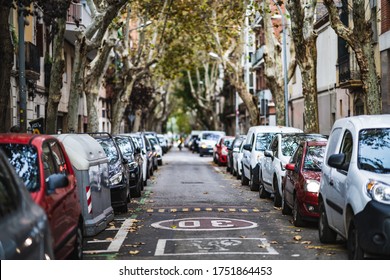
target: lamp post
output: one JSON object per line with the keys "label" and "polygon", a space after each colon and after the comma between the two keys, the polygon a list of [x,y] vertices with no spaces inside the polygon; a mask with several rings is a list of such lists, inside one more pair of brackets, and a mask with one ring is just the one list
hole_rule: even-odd
{"label": "lamp post", "polygon": [[284,91],[285,111],[285,126],[289,126],[288,107],[288,81],[287,60],[287,50],[286,35],[285,20],[285,16],[280,6],[277,1],[273,0],[272,0],[273,2],[276,6],[281,16],[282,22],[282,40],[283,54],[283,58],[284,86]]}

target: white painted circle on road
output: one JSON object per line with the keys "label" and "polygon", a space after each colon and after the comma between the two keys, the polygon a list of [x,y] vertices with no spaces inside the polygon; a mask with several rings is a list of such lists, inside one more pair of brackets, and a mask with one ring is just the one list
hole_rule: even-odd
{"label": "white painted circle on road", "polygon": [[257,227],[258,224],[250,221],[238,219],[219,218],[207,217],[197,217],[195,218],[191,218],[175,219],[165,220],[158,222],[152,224],[151,226],[155,228],[171,230],[184,231],[206,231],[229,230],[248,229]]}

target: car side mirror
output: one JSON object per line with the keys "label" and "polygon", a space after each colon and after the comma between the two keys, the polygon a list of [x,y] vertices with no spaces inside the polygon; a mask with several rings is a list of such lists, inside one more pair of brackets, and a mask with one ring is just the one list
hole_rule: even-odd
{"label": "car side mirror", "polygon": [[287,163],[289,164],[286,164],[285,168],[290,171],[295,171],[295,164],[291,163]]}
{"label": "car side mirror", "polygon": [[270,157],[273,161],[274,156],[273,152],[270,150],[265,150],[264,153],[265,158],[266,157]]}
{"label": "car side mirror", "polygon": [[244,150],[251,151],[252,147],[251,144],[245,144],[243,147]]}
{"label": "car side mirror", "polygon": [[348,171],[348,166],[346,166],[345,161],[346,157],[344,153],[339,153],[341,154],[334,154],[329,157],[328,161],[328,165],[331,167],[342,170],[347,171]]}
{"label": "car side mirror", "polygon": [[48,195],[53,194],[57,188],[63,188],[69,185],[69,181],[67,176],[65,174],[59,173],[57,174],[53,174],[49,176],[46,180],[47,191],[46,191]]}

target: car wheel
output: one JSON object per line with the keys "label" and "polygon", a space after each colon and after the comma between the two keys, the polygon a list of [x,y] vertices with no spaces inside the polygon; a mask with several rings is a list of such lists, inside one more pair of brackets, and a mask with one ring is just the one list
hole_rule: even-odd
{"label": "car wheel", "polygon": [[162,166],[163,163],[162,160],[159,160],[158,163],[159,166]]}
{"label": "car wheel", "polygon": [[268,193],[265,189],[264,185],[260,179],[259,192],[259,197],[263,199],[269,198],[270,197],[270,193]]}
{"label": "car wheel", "polygon": [[200,155],[198,156],[203,157],[203,154],[201,153],[198,154]]}
{"label": "car wheel", "polygon": [[71,260],[79,260],[83,259],[83,224],[82,220],[80,220],[77,229],[76,234],[76,238],[73,251],[72,252],[69,257],[70,257]]}
{"label": "car wheel", "polygon": [[364,252],[359,243],[359,240],[358,231],[355,226],[354,221],[352,220],[349,227],[348,234],[347,246],[348,250],[348,258],[351,259],[356,260],[360,260],[364,259]]}
{"label": "car wheel", "polygon": [[140,197],[141,195],[142,189],[141,182],[138,182],[136,186],[136,188],[132,188],[130,191],[131,197]]}
{"label": "car wheel", "polygon": [[305,222],[302,217],[299,211],[299,204],[297,196],[295,196],[292,212],[293,218],[293,222],[294,226],[299,227],[301,227],[305,225]]}
{"label": "car wheel", "polygon": [[237,169],[236,176],[237,180],[241,179],[241,176],[243,175],[240,175],[238,163],[237,165]]}
{"label": "car wheel", "polygon": [[254,175],[252,172],[251,176],[250,189],[252,191],[259,191],[259,186],[258,184],[254,182]]}
{"label": "car wheel", "polygon": [[244,174],[245,173],[242,173],[241,178],[241,184],[245,186],[249,185],[249,179],[246,178]]}
{"label": "car wheel", "polygon": [[153,165],[151,169],[150,167],[149,175],[150,173],[149,177],[153,176],[154,174],[154,168]]}
{"label": "car wheel", "polygon": [[285,215],[290,215],[292,212],[291,208],[287,205],[285,197],[285,191],[283,188],[282,193],[282,198],[281,202],[282,214]]}
{"label": "car wheel", "polygon": [[282,203],[282,199],[281,195],[279,191],[278,182],[276,177],[275,176],[273,181],[274,193],[274,206],[277,207],[281,207]]}
{"label": "car wheel", "polygon": [[329,226],[325,209],[324,203],[320,200],[319,211],[320,211],[319,224],[318,228],[319,230],[319,238],[322,243],[333,243],[336,241],[337,233],[329,227]]}

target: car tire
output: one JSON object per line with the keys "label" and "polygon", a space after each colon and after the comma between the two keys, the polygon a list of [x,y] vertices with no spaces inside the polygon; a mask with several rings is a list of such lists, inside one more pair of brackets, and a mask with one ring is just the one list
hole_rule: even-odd
{"label": "car tire", "polygon": [[136,186],[136,188],[132,188],[130,191],[131,198],[132,197],[141,197],[142,188],[141,183],[140,181]]}
{"label": "car tire", "polygon": [[249,185],[249,179],[246,178],[244,174],[245,173],[242,173],[241,178],[241,183],[244,187],[245,186]]}
{"label": "car tire", "polygon": [[348,258],[352,260],[363,260],[364,258],[364,251],[361,247],[359,243],[359,236],[358,231],[353,220],[352,219],[349,226],[348,235],[347,245],[348,251]]}
{"label": "car tire", "polygon": [[73,251],[72,252],[69,257],[69,259],[74,260],[82,260],[83,258],[83,222],[81,218],[80,219],[76,232],[76,238]]}
{"label": "car tire", "polygon": [[240,175],[239,171],[239,167],[237,163],[237,169],[236,176],[237,180],[240,180],[242,175]]}
{"label": "car tire", "polygon": [[292,211],[293,221],[294,226],[299,227],[301,227],[305,225],[305,221],[303,219],[301,213],[300,215],[299,206],[297,195],[295,195],[293,207]]}
{"label": "car tire", "polygon": [[266,191],[263,183],[261,179],[260,181],[259,190],[259,197],[262,199],[270,198],[270,193]]}
{"label": "car tire", "polygon": [[324,203],[323,201],[320,201],[319,205],[319,209],[320,213],[318,231],[319,229],[319,238],[322,243],[333,243],[335,242],[337,237],[337,233],[332,229],[329,226]]}
{"label": "car tire", "polygon": [[285,215],[291,215],[292,211],[292,209],[287,205],[285,197],[285,191],[283,188],[282,193],[282,198],[281,202],[282,214]]}
{"label": "car tire", "polygon": [[279,191],[278,182],[276,176],[275,176],[273,181],[274,193],[274,206],[277,207],[281,207],[282,205],[282,199],[281,195]]}
{"label": "car tire", "polygon": [[251,177],[250,188],[251,191],[259,191],[259,185],[254,182],[254,175],[255,174],[251,173]]}

